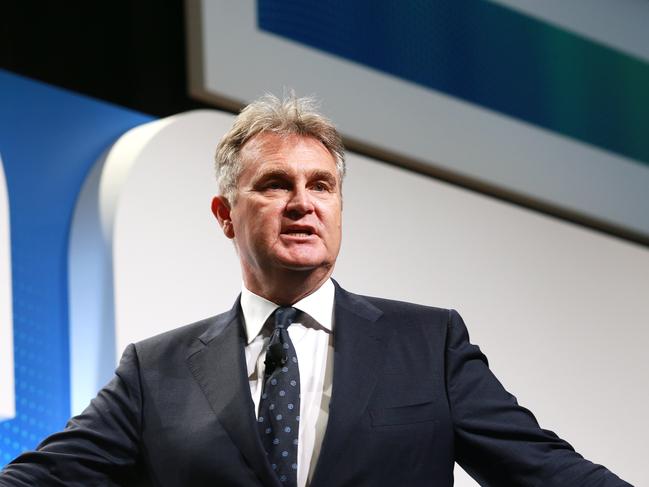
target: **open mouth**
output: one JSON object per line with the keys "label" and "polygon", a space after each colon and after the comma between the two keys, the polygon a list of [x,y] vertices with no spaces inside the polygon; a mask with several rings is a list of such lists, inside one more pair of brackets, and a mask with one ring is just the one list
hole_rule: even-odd
{"label": "open mouth", "polygon": [[294,226],[296,227],[290,227],[284,230],[281,234],[287,235],[293,237],[301,238],[305,238],[310,236],[314,234],[313,229],[308,227],[300,227]]}

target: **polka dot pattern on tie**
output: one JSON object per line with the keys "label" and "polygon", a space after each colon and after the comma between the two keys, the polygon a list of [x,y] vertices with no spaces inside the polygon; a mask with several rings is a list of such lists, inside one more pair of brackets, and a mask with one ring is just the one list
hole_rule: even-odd
{"label": "polka dot pattern on tie", "polygon": [[299,311],[294,308],[279,308],[274,312],[275,326],[266,351],[266,367],[264,379],[264,386],[259,407],[258,422],[261,439],[271,467],[283,486],[295,487],[297,483],[297,461],[299,418],[299,372],[297,356],[287,330]]}

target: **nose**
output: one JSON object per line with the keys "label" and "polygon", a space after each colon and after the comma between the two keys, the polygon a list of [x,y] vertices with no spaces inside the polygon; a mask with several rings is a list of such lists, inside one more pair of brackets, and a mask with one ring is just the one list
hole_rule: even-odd
{"label": "nose", "polygon": [[297,187],[290,193],[290,197],[287,203],[286,208],[287,216],[290,218],[295,220],[301,218],[301,217],[314,211],[314,207],[313,202],[306,188],[302,187]]}

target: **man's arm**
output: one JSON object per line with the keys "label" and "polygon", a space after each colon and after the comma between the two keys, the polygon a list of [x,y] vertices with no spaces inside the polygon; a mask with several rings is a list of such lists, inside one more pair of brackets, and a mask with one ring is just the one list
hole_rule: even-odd
{"label": "man's arm", "polygon": [[138,363],[135,347],[129,344],[123,355],[115,376],[99,393],[84,412],[70,420],[63,431],[54,434],[43,441],[36,450],[22,454],[0,472],[0,487],[67,486],[100,486],[135,485],[138,472],[137,463],[140,454],[139,450],[141,401]]}
{"label": "man's arm", "polygon": [[515,397],[507,392],[489,369],[487,360],[478,347],[470,343],[467,330],[459,314],[452,310],[449,315],[446,354],[447,392],[449,397],[455,432],[457,462],[482,485],[493,486],[530,486],[613,487],[630,485],[602,466],[586,460],[567,443],[550,431],[541,429],[532,413],[518,404]]}

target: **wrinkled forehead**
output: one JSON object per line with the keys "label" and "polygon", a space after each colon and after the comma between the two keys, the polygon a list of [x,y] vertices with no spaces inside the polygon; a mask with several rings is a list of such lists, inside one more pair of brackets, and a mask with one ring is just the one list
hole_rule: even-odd
{"label": "wrinkled forehead", "polygon": [[285,148],[299,145],[300,143],[308,140],[316,143],[329,153],[329,151],[323,143],[315,137],[307,135],[303,135],[292,133],[279,133],[266,131],[255,135],[246,142],[241,149],[240,154],[243,156],[257,156],[266,152],[275,151]]}
{"label": "wrinkled forehead", "polygon": [[337,174],[337,170],[335,158],[321,141],[314,137],[295,134],[278,134],[270,132],[263,132],[253,137],[245,143],[240,152],[240,161],[242,165],[242,171],[254,168],[255,172],[262,171],[269,169],[274,166],[279,166],[285,163],[293,162],[284,158],[287,153],[302,146],[307,143],[311,151],[315,148],[315,152],[320,152],[320,156],[319,160],[323,162],[323,166],[328,166]]}

